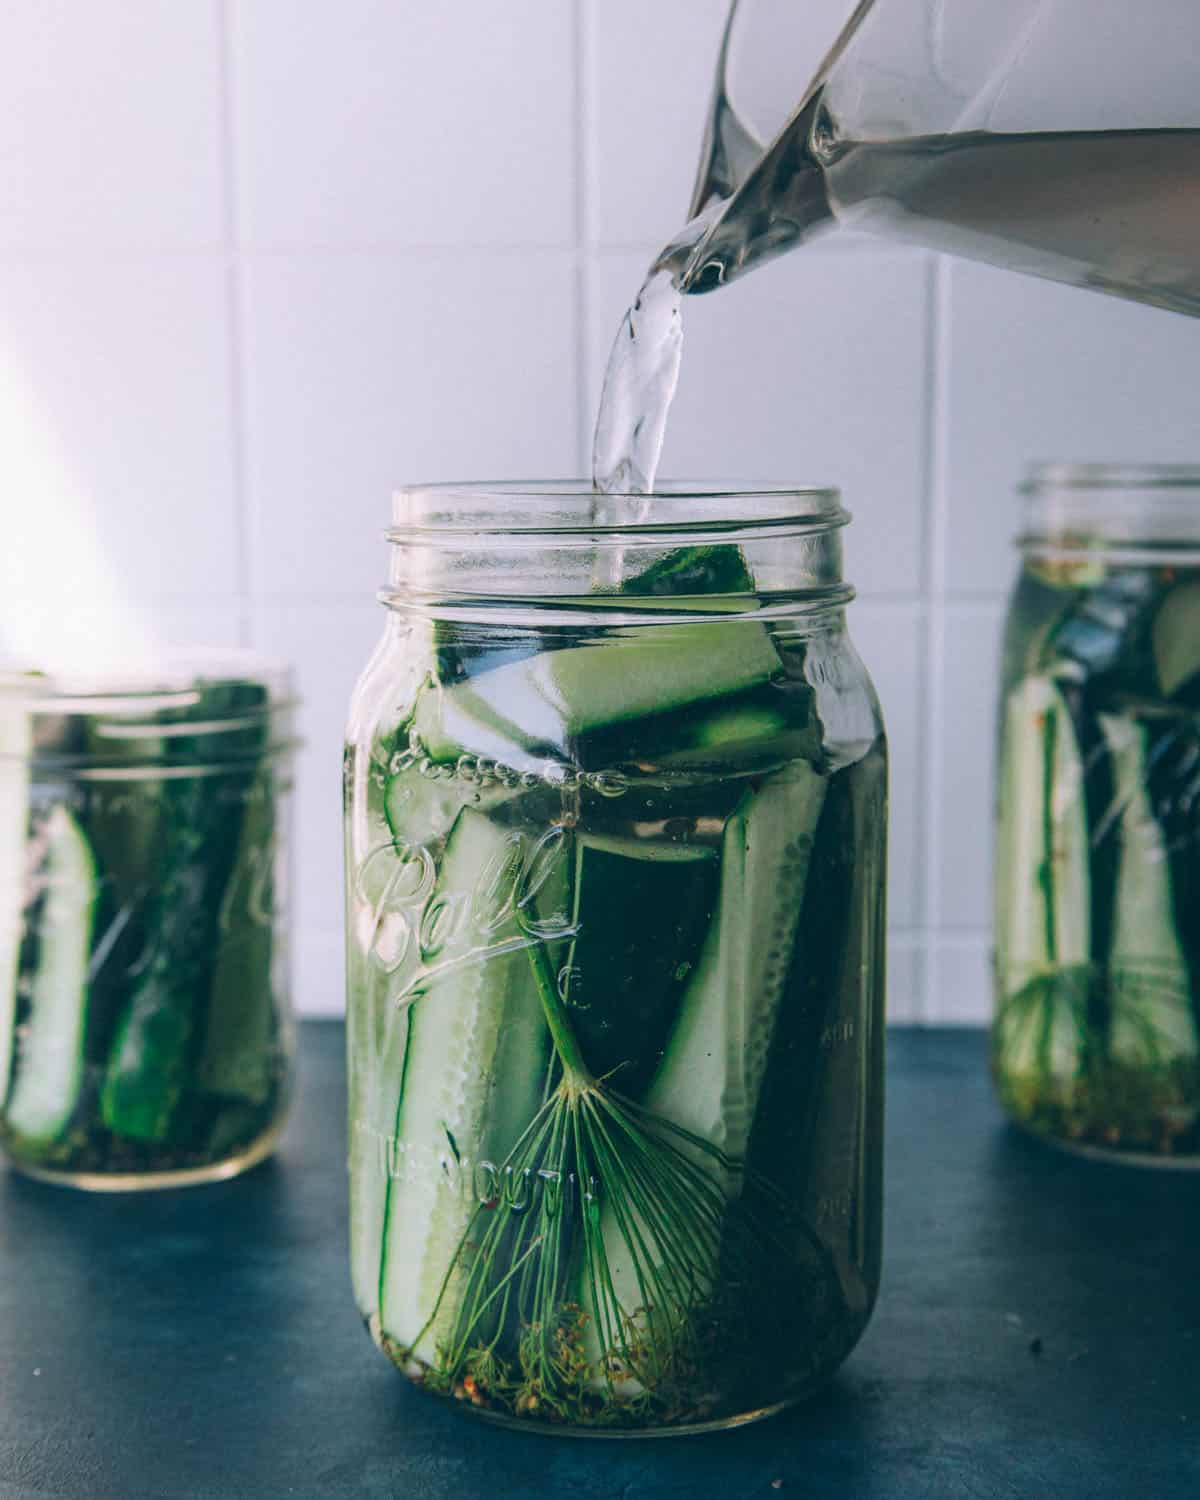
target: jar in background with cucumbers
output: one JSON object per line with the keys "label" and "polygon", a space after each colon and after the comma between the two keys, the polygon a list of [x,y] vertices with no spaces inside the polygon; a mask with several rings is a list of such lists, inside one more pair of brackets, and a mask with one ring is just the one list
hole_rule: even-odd
{"label": "jar in background with cucumbers", "polygon": [[875,1301],[880,1265],[886,750],[876,695],[847,633],[840,530],[848,519],[832,490],[665,491],[629,504],[576,484],[407,489],[396,497],[386,631],[354,694],[345,759],[352,1278],[358,1307],[376,1344],[419,1385],[498,1421],[554,1431],[664,1433],[734,1425],[778,1410],[824,1384],[861,1335]]}
{"label": "jar in background with cucumbers", "polygon": [[0,679],[0,1143],[14,1165],[33,1175],[85,1188],[109,1190],[175,1186],[233,1175],[267,1156],[278,1138],[287,1104],[293,1053],[285,901],[294,703],[289,672],[241,652],[216,657],[177,657],[153,672],[101,679],[10,672]]}
{"label": "jar in background with cucumbers", "polygon": [[1020,570],[1008,617],[1000,704],[995,885],[995,1004],[991,1056],[998,1096],[1014,1120],[1057,1143],[1142,1162],[1200,1166],[1200,467],[1050,464],[1034,468],[1024,488],[1027,510]]}

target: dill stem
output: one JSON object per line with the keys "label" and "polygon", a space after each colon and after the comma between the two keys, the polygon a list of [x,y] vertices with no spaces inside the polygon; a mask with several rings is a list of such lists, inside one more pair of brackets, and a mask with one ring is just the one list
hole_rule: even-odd
{"label": "dill stem", "polygon": [[595,1087],[595,1080],[583,1057],[559,992],[555,976],[551,969],[543,942],[535,942],[527,950],[535,983],[550,1032],[564,1071],[564,1081],[568,1095],[575,1097]]}

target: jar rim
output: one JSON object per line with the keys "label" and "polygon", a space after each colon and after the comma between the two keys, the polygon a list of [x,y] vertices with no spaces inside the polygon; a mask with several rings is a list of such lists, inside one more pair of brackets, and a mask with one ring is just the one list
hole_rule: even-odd
{"label": "jar rim", "polygon": [[172,650],[138,666],[67,669],[47,671],[0,659],[0,693],[8,704],[32,709],[51,708],[58,713],[153,712],[186,708],[202,689],[249,680],[266,688],[265,712],[291,706],[296,702],[292,669],[283,661],[247,648]]}
{"label": "jar rim", "polygon": [[1053,490],[1092,491],[1135,490],[1165,490],[1200,488],[1200,464],[1181,463],[1131,462],[1112,463],[1091,461],[1086,462],[1047,460],[1030,463],[1018,490],[1023,495],[1034,496]]}
{"label": "jar rim", "polygon": [[389,540],[398,543],[416,535],[428,540],[459,537],[464,533],[489,536],[542,537],[650,535],[665,533],[690,538],[703,534],[733,533],[751,537],[769,532],[811,533],[843,528],[850,520],[837,487],[769,482],[662,480],[651,494],[597,492],[589,481],[575,479],[458,481],[399,486],[392,496],[393,523],[386,533]]}
{"label": "jar rim", "polygon": [[[238,733],[251,730],[265,734],[265,742],[249,759],[285,753],[298,745],[290,726],[298,702],[292,669],[279,660],[242,647],[171,652],[138,666],[41,673],[23,670],[9,662],[0,663],[0,724],[11,727],[0,739],[0,762],[20,759],[47,770],[111,779],[128,779],[156,767],[156,775],[198,775],[209,769],[199,752],[181,764],[162,769],[173,757],[168,746],[181,739],[210,746],[216,761],[211,770],[226,770],[243,755]],[[261,699],[214,712],[204,696],[212,690],[247,683],[263,690]],[[93,729],[87,748],[77,742],[85,723]]]}
{"label": "jar rim", "polygon": [[1101,552],[1112,563],[1195,565],[1200,547],[1200,465],[1181,463],[1046,462],[1031,464],[1019,491],[1026,501],[1025,526],[1016,543],[1024,556],[1075,561]]}

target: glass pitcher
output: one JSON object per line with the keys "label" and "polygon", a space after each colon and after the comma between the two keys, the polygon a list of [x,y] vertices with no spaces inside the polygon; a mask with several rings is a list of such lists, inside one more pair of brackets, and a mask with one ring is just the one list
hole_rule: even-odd
{"label": "glass pitcher", "polygon": [[1190,0],[1153,0],[1142,6],[1106,0],[861,0],[813,79],[787,75],[809,16],[775,0],[734,0],[726,27],[692,209],[703,225],[671,247],[670,262],[684,291],[708,291],[773,256],[840,226],[887,236],[1193,315],[1200,313],[1200,104],[1194,61],[1200,46],[1200,9]]}

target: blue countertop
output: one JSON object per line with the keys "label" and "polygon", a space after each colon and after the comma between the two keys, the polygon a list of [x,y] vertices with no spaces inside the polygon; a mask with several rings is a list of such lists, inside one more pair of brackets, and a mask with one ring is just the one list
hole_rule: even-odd
{"label": "blue countertop", "polygon": [[352,1304],[347,1273],[341,1025],[315,1022],[302,1027],[302,1094],[279,1159],[230,1184],[136,1197],[83,1196],[0,1172],[0,1500],[262,1500],[262,1496],[370,1500],[558,1495],[565,1500],[776,1496],[1012,1500],[1170,1500],[1200,1496],[1200,1173],[1120,1167],[1070,1157],[1028,1140],[1004,1124],[988,1090],[983,1036],[964,1032],[895,1032],[890,1039],[885,1282],[872,1327],[832,1387],[804,1408],[738,1432],[646,1442],[599,1442],[503,1432],[409,1388],[369,1343]]}

